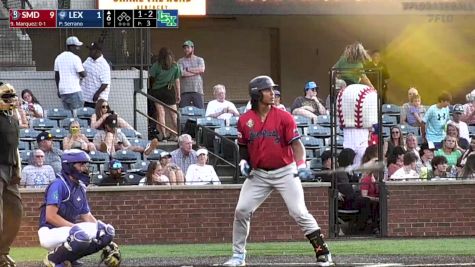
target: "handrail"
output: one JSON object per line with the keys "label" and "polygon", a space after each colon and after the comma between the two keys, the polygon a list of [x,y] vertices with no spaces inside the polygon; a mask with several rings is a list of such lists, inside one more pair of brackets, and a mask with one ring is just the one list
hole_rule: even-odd
{"label": "handrail", "polygon": [[[234,171],[233,179],[234,183],[238,183],[239,173],[239,167],[238,169],[239,161],[239,147],[236,142],[230,139],[215,132],[214,130],[204,126],[198,125],[197,127],[196,142],[198,146],[203,146],[207,148],[209,153],[216,157],[216,158],[233,167]],[[231,162],[218,155],[209,149],[208,150],[207,142],[209,134],[215,139],[220,139],[220,151],[223,151],[224,144],[229,145],[232,149],[233,158],[233,162]],[[214,149],[214,143],[213,146]]]}
{"label": "handrail", "polygon": [[[178,136],[179,135],[181,131],[180,126],[180,114],[178,110],[179,109],[175,110],[163,102],[148,94],[140,90],[135,90],[134,93],[134,128],[138,127],[137,126],[137,113],[142,115],[150,120],[151,120],[167,129],[169,131],[177,135]],[[161,105],[166,109],[176,114],[177,116],[177,129],[176,131],[172,129],[166,125],[164,125],[157,121],[156,118],[151,117],[147,114],[144,113],[137,108],[137,99],[136,94],[140,94],[144,96],[148,99],[152,100],[152,102],[157,103]]]}

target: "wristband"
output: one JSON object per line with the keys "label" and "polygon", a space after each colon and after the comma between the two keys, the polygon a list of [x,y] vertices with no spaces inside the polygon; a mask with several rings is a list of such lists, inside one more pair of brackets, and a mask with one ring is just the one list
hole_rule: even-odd
{"label": "wristband", "polygon": [[296,162],[297,168],[306,168],[306,164],[305,160],[301,159],[302,160],[297,160]]}

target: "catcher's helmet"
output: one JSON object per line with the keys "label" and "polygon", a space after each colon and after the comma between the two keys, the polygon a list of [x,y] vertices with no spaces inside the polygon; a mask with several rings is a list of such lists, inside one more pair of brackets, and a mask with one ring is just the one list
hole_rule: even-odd
{"label": "catcher's helmet", "polygon": [[250,96],[257,95],[258,95],[259,91],[269,88],[273,88],[277,86],[272,79],[268,76],[262,75],[263,76],[258,76],[252,79],[249,83],[249,92]]}
{"label": "catcher's helmet", "polygon": [[86,162],[90,162],[90,158],[88,154],[85,152],[81,150],[77,149],[69,149],[71,150],[66,150],[62,156],[62,163],[71,163]]}

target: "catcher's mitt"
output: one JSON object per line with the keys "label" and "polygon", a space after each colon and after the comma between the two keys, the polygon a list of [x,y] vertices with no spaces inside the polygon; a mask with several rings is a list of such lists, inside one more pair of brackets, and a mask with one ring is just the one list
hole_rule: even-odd
{"label": "catcher's mitt", "polygon": [[119,267],[121,262],[121,254],[118,245],[114,242],[112,242],[106,246],[102,251],[101,256],[101,262],[104,262],[105,265],[109,267]]}

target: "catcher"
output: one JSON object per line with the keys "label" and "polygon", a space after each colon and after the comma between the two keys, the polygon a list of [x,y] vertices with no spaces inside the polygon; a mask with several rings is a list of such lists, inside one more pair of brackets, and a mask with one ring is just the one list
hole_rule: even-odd
{"label": "catcher", "polygon": [[88,168],[89,156],[82,150],[73,149],[64,151],[62,158],[62,171],[46,189],[44,203],[41,208],[40,223],[38,233],[40,244],[49,251],[43,262],[47,267],[81,266],[79,259],[102,250],[101,258],[107,267],[115,267],[120,265],[121,257],[118,246],[112,241],[115,235],[114,227],[96,219],[91,213],[86,194],[86,185],[90,180]]}
{"label": "catcher", "polygon": [[20,168],[21,164],[18,151],[19,137],[19,114],[17,109],[18,101],[15,90],[11,85],[0,82],[0,267],[15,267],[16,263],[9,255],[11,245],[19,231],[23,210],[20,194],[18,186],[21,176],[21,172]]}

